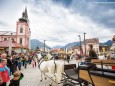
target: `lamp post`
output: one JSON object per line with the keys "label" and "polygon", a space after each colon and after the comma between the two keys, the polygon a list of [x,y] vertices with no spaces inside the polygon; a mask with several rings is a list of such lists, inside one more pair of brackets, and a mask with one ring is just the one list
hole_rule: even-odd
{"label": "lamp post", "polygon": [[12,32],[11,35],[9,46],[9,55],[11,55],[12,47]]}
{"label": "lamp post", "polygon": [[84,53],[86,57],[86,46],[85,35],[87,33],[84,33],[84,50],[85,48]]}
{"label": "lamp post", "polygon": [[45,52],[45,41],[47,40],[44,40],[44,54]]}
{"label": "lamp post", "polygon": [[81,37],[82,36],[78,35],[80,44],[80,56],[81,54],[81,47],[82,49],[81,41]]}

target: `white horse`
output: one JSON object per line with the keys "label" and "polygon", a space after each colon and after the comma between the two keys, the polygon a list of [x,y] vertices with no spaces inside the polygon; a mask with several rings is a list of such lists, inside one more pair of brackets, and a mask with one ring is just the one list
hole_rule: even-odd
{"label": "white horse", "polygon": [[[53,60],[49,60],[53,57],[49,54],[46,56],[48,59],[48,61],[46,61],[43,59],[41,54],[37,54],[38,58],[39,70],[40,68],[41,74],[41,81],[45,78],[46,80],[45,76],[46,74],[49,78],[49,75],[50,73],[50,77],[53,81],[57,82],[56,77],[57,77],[55,73],[57,72],[57,64],[58,66],[56,59],[55,61]],[[48,75],[45,73],[49,73],[49,74]],[[51,82],[51,84],[52,84],[52,83]]]}
{"label": "white horse", "polygon": [[[39,68],[41,72],[41,82],[43,80],[43,76],[45,73],[49,73],[53,76],[54,82],[55,80],[58,84],[62,78],[62,74],[64,71],[64,65],[69,63],[66,61],[62,60],[50,60],[52,57],[49,53],[47,56],[49,60],[47,61],[44,61],[41,55],[42,54],[38,54],[39,66]],[[72,61],[68,62],[73,64],[76,63],[77,65],[77,61],[73,60],[70,60]]]}

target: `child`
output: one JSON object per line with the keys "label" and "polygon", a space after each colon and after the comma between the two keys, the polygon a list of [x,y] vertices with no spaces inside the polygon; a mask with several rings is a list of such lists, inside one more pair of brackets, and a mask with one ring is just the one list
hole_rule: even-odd
{"label": "child", "polygon": [[20,86],[20,81],[24,76],[20,71],[16,71],[14,74],[14,77],[11,81],[10,79],[10,83],[9,86]]}
{"label": "child", "polygon": [[31,64],[34,69],[35,65],[35,61],[33,56],[31,63]]}

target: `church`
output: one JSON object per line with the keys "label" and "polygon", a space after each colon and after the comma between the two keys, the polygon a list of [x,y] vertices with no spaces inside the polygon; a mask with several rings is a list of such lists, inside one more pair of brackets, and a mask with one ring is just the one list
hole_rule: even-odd
{"label": "church", "polygon": [[24,51],[25,50],[26,51],[30,49],[30,43],[31,31],[29,25],[29,21],[28,16],[27,9],[26,7],[23,13],[22,11],[22,17],[18,19],[18,21],[16,23],[16,32],[8,31],[0,31],[0,51],[8,51],[6,52],[11,53],[13,51],[18,52],[16,53],[20,53]]}

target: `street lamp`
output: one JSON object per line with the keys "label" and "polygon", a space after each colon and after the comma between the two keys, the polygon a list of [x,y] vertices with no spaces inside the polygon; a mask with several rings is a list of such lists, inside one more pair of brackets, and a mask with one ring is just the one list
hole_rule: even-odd
{"label": "street lamp", "polygon": [[81,37],[82,36],[78,35],[80,43],[80,54],[81,56],[81,51],[82,47],[81,42]]}
{"label": "street lamp", "polygon": [[11,35],[9,46],[9,55],[11,55],[12,49],[12,32]]}
{"label": "street lamp", "polygon": [[44,40],[44,54],[45,52],[45,41],[47,40]]}
{"label": "street lamp", "polygon": [[86,45],[85,34],[87,33],[84,33],[84,46],[85,50],[84,53],[86,57]]}

